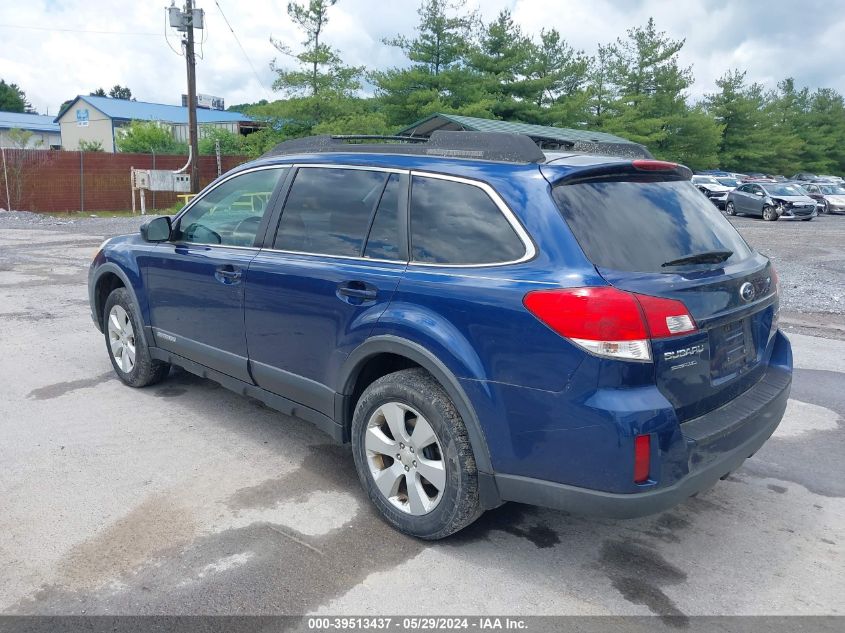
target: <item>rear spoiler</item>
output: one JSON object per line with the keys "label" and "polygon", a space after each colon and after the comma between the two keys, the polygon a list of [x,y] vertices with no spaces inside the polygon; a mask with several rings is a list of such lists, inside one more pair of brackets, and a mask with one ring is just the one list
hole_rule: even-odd
{"label": "rear spoiler", "polygon": [[629,180],[646,181],[661,181],[690,180],[693,172],[686,166],[670,162],[651,159],[636,159],[632,161],[618,161],[588,165],[567,165],[563,163],[558,163],[541,165],[541,171],[548,182],[554,186],[596,181]]}

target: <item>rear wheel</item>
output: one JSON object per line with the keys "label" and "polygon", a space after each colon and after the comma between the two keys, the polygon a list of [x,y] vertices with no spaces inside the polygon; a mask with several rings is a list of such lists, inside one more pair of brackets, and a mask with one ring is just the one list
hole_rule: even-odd
{"label": "rear wheel", "polygon": [[767,221],[777,221],[779,218],[777,211],[774,207],[770,205],[763,206],[762,215],[763,219]]}
{"label": "rear wheel", "polygon": [[133,387],[142,387],[159,382],[167,376],[170,368],[169,364],[151,358],[143,332],[143,327],[128,291],[124,288],[118,288],[113,291],[106,300],[104,311],[104,332],[107,349],[113,368],[120,379],[126,384]]}
{"label": "rear wheel", "polygon": [[375,381],[364,391],[357,404],[352,424],[353,453],[359,478],[369,497],[386,521],[399,530],[415,537],[432,540],[443,538],[465,527],[480,515],[476,465],[464,423],[447,394],[432,376],[422,369],[409,369],[390,374]]}
{"label": "rear wheel", "polygon": [[735,216],[736,214],[736,210],[733,202],[729,201],[728,201],[725,206],[725,213],[730,216]]}
{"label": "rear wheel", "polygon": [[826,214],[830,213],[829,207],[829,203],[826,201],[824,201],[823,206],[819,209],[819,213]]}

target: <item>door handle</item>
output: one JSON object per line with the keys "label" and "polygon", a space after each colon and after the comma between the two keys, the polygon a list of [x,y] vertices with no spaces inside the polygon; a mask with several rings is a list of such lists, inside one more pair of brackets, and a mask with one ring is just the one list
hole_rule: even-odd
{"label": "door handle", "polygon": [[377,291],[371,289],[342,286],[338,290],[339,294],[348,297],[359,298],[365,300],[373,300],[377,298]]}
{"label": "door handle", "polygon": [[371,302],[376,300],[377,296],[377,289],[361,281],[350,281],[340,284],[337,288],[337,294],[338,298],[347,303],[354,305],[360,305],[366,302]]}
{"label": "door handle", "polygon": [[215,272],[215,276],[218,281],[225,284],[234,284],[239,283],[242,276],[242,269],[230,265],[227,265],[216,268]]}

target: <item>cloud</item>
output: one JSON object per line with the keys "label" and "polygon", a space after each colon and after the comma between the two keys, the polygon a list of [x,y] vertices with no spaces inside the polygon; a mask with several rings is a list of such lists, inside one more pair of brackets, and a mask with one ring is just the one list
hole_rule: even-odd
{"label": "cloud", "polygon": [[[659,28],[674,38],[687,40],[680,59],[684,65],[692,65],[696,81],[690,93],[695,98],[715,89],[715,80],[731,67],[747,70],[749,79],[773,88],[780,79],[792,75],[800,86],[831,87],[845,94],[845,66],[834,61],[845,58],[845,16],[839,0],[778,0],[738,2],[731,0],[563,0],[470,0],[484,19],[491,20],[502,8],[509,8],[527,33],[537,33],[543,28],[556,27],[572,46],[593,54],[598,44],[609,42],[653,16]],[[165,26],[163,3],[159,0],[135,2],[106,0],[16,0],[0,3],[0,24],[69,30],[30,30],[0,26],[0,78],[20,84],[37,110],[55,113],[63,100],[114,84],[128,85],[139,100],[178,104],[185,89],[185,60],[170,50],[164,36],[166,30],[174,47],[179,48],[178,36]],[[303,37],[288,20],[285,0],[218,0],[257,71],[255,76],[213,0],[197,0],[206,12],[205,40],[197,71],[199,92],[225,97],[227,104],[249,102],[268,97],[274,76],[268,65],[275,56],[285,63],[270,43],[271,36],[296,46]],[[382,43],[383,38],[401,34],[412,35],[417,21],[418,0],[340,0],[332,10],[324,40],[340,49],[347,64],[383,68],[404,64],[402,52]],[[72,32],[72,29],[128,32],[132,35]]]}

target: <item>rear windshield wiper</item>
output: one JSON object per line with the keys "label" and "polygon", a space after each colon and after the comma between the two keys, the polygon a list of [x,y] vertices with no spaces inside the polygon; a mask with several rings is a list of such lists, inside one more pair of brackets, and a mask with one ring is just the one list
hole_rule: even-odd
{"label": "rear windshield wiper", "polygon": [[687,264],[710,263],[719,263],[723,262],[733,255],[733,251],[725,250],[713,250],[689,255],[663,263],[661,267],[678,266]]}

